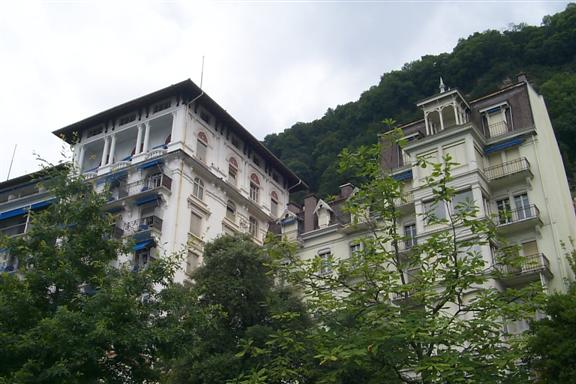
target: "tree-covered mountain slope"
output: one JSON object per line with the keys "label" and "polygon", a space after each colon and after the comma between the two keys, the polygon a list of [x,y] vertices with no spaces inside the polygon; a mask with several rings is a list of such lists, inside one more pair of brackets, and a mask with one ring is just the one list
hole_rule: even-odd
{"label": "tree-covered mountain slope", "polygon": [[329,108],[323,117],[308,123],[299,122],[283,132],[266,136],[263,143],[309,184],[311,191],[324,195],[335,193],[338,186],[347,181],[347,176],[337,174],[337,156],[342,149],[375,142],[378,134],[384,130],[383,119],[392,118],[402,124],[422,117],[414,103],[437,92],[440,75],[449,86],[458,88],[470,99],[486,94],[496,89],[509,79],[514,79],[519,72],[525,72],[531,82],[545,97],[560,146],[569,177],[573,182],[576,169],[576,51],[576,4],[569,4],[564,11],[544,18],[540,26],[517,25],[503,32],[492,30],[474,34],[465,39],[461,39],[451,53],[424,56],[419,60],[404,65],[402,69],[383,74],[379,83],[363,93],[357,101]]}

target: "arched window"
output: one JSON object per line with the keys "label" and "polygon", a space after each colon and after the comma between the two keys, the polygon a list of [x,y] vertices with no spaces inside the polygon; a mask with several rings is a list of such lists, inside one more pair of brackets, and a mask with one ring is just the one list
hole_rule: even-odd
{"label": "arched window", "polygon": [[258,236],[258,224],[257,220],[253,217],[251,216],[249,219],[249,232],[251,236],[257,238]]}
{"label": "arched window", "polygon": [[238,164],[235,158],[231,157],[229,161],[228,180],[231,184],[236,185],[237,185],[238,168]]}
{"label": "arched window", "polygon": [[233,202],[229,200],[227,203],[226,212],[226,218],[227,218],[232,221],[235,222],[236,214],[236,206]]}
{"label": "arched window", "polygon": [[271,213],[272,217],[277,218],[278,216],[278,201],[279,201],[277,193],[274,190],[271,194]]}
{"label": "arched window", "polygon": [[250,178],[250,199],[256,202],[260,201],[259,200],[259,194],[260,184],[258,176],[256,174],[252,174]]}
{"label": "arched window", "polygon": [[197,138],[196,155],[198,159],[204,162],[206,162],[207,151],[208,145],[208,140],[206,134],[203,132],[199,132]]}
{"label": "arched window", "polygon": [[201,200],[203,200],[204,188],[204,184],[202,180],[200,178],[196,177],[194,180],[193,185],[193,195],[197,198]]}

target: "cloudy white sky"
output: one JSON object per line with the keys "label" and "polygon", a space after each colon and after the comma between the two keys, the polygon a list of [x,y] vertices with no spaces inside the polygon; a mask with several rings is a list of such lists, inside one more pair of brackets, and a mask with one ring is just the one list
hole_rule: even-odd
{"label": "cloudy white sky", "polygon": [[258,138],[287,128],[297,121],[309,121],[322,116],[326,109],[358,98],[361,92],[378,83],[380,76],[424,55],[451,51],[459,38],[488,29],[504,29],[511,23],[525,22],[538,25],[544,15],[555,13],[565,8],[567,1],[378,1],[190,1],[27,1],[21,0],[0,2],[0,182],[6,179],[14,146],[18,144],[11,177],[37,170],[34,152],[54,162],[60,158],[62,143],[50,133],[61,127],[118,104],[188,78],[199,83],[202,59],[205,55],[204,90]]}

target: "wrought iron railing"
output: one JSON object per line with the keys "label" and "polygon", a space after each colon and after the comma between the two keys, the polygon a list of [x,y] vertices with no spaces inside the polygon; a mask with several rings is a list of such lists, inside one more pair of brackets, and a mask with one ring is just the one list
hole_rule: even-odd
{"label": "wrought iron railing", "polygon": [[498,267],[502,273],[509,274],[514,274],[519,275],[528,274],[545,270],[549,270],[550,264],[549,259],[542,253],[538,253],[538,254],[523,256],[522,261],[520,265],[501,265]]}
{"label": "wrought iron railing", "polygon": [[488,179],[493,180],[497,179],[514,174],[530,170],[530,162],[525,158],[524,157],[510,161],[497,165],[486,168],[484,171],[485,174]]}
{"label": "wrought iron railing", "polygon": [[501,226],[526,220],[534,218],[539,218],[540,214],[539,210],[536,205],[531,205],[513,210],[499,210],[498,215],[496,219],[496,225]]}
{"label": "wrought iron railing", "polygon": [[132,221],[124,223],[124,234],[131,234],[146,231],[152,229],[159,231],[161,231],[163,222],[159,217],[155,216],[148,216]]}
{"label": "wrought iron railing", "polygon": [[493,123],[488,125],[487,130],[487,136],[490,138],[501,136],[507,134],[510,130],[509,125],[508,123],[504,121],[500,121],[500,122]]}

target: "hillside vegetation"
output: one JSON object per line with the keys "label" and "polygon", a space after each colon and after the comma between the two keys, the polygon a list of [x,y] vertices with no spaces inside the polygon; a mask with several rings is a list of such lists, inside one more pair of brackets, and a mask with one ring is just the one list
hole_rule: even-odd
{"label": "hillside vegetation", "polygon": [[383,131],[382,119],[391,117],[401,124],[421,117],[421,112],[414,106],[417,101],[438,92],[438,77],[442,76],[449,86],[459,88],[469,100],[498,89],[508,79],[514,79],[519,72],[525,72],[531,82],[545,97],[562,153],[566,170],[573,185],[575,179],[576,163],[576,115],[574,111],[576,104],[576,4],[569,4],[563,12],[544,17],[541,26],[515,25],[504,31],[489,30],[461,39],[451,53],[424,56],[419,60],[404,65],[402,69],[383,74],[379,83],[363,93],[357,101],[329,108],[323,117],[308,123],[299,122],[283,132],[266,136],[264,142],[275,154],[308,183],[312,192],[323,195],[335,193],[341,184],[349,181],[348,175],[339,175],[336,170],[337,156],[341,150],[375,142],[378,133]]}

